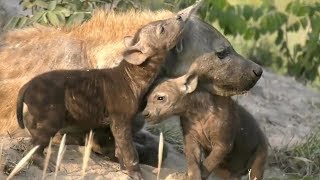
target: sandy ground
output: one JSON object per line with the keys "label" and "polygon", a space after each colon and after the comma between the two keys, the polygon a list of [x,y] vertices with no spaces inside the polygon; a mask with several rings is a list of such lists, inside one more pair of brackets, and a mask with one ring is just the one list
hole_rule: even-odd
{"label": "sandy ground", "polygon": [[236,100],[254,115],[254,116],[266,133],[270,142],[271,146],[279,148],[294,144],[298,142],[315,130],[320,129],[320,93],[309,89],[292,79],[294,78],[279,76],[264,70],[263,77],[258,82],[256,86],[245,96],[241,96],[235,97]]}

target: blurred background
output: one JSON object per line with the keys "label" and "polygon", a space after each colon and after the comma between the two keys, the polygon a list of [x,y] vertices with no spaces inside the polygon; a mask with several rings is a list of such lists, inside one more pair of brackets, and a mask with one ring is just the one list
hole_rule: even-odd
{"label": "blurred background", "polygon": [[[283,0],[279,1],[271,0],[205,0],[199,14],[205,21],[212,24],[229,39],[238,52],[256,62],[280,74],[293,76],[297,80],[314,89],[320,90],[320,40],[319,36],[320,28],[320,0]],[[0,21],[0,25],[3,24],[5,30],[16,28],[21,28],[36,23],[55,26],[78,24],[90,18],[93,10],[98,7],[110,10],[122,11],[130,8],[139,9],[149,9],[153,10],[166,9],[177,11],[194,3],[196,0],[22,0],[17,1],[21,15],[15,16],[10,19],[8,23]],[[12,0],[1,0],[5,3]]]}

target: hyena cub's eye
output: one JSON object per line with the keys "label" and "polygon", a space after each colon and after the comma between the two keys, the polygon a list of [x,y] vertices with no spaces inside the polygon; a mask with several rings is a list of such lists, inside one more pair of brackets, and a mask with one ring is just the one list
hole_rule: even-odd
{"label": "hyena cub's eye", "polygon": [[166,98],[163,96],[158,96],[157,99],[158,101],[162,101]]}
{"label": "hyena cub's eye", "polygon": [[160,29],[160,34],[163,34],[165,30],[163,26],[161,26]]}
{"label": "hyena cub's eye", "polygon": [[165,30],[164,26],[160,24],[160,25],[157,26],[157,34],[160,35],[164,33],[165,31]]}

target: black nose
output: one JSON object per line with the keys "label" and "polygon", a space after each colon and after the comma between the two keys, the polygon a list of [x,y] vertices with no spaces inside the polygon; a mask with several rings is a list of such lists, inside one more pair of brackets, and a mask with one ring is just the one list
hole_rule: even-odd
{"label": "black nose", "polygon": [[142,113],[145,118],[151,117],[150,116],[150,112],[148,111],[143,111]]}
{"label": "black nose", "polygon": [[177,15],[176,18],[176,20],[182,20],[182,17],[179,15]]}
{"label": "black nose", "polygon": [[263,72],[263,71],[261,67],[257,67],[259,68],[253,69],[253,73],[256,75],[254,76],[261,77],[261,76]]}

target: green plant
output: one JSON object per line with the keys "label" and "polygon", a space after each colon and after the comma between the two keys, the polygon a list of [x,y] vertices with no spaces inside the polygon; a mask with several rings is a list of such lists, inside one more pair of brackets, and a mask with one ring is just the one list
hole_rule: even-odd
{"label": "green plant", "polygon": [[126,9],[130,7],[138,7],[135,3],[129,0],[21,0],[20,3],[24,10],[29,9],[31,10],[32,14],[31,16],[15,16],[9,21],[5,27],[7,30],[15,28],[21,28],[32,25],[36,23],[58,27],[66,25],[67,26],[72,25],[79,24],[88,19],[92,16],[93,10],[99,7],[102,7],[106,9],[114,9],[118,8],[120,10]]}

